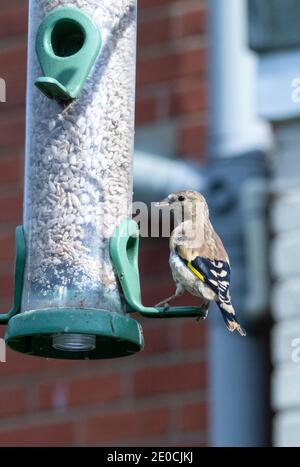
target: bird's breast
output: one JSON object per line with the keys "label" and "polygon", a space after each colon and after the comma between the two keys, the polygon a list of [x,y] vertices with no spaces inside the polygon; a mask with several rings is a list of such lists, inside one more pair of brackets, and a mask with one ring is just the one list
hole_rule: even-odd
{"label": "bird's breast", "polygon": [[205,298],[208,300],[215,300],[215,293],[196,276],[184,263],[175,252],[171,252],[169,261],[174,281],[183,285],[184,288],[191,294],[198,297],[200,296]]}

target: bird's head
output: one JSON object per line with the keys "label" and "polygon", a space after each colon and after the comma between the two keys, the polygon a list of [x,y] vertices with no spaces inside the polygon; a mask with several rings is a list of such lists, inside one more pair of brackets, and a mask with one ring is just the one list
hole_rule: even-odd
{"label": "bird's head", "polygon": [[209,211],[207,203],[203,195],[195,191],[188,190],[172,193],[166,198],[160,202],[154,204],[157,207],[164,208],[168,208],[174,211],[174,213],[177,219],[181,218],[183,222],[184,221],[192,220],[196,216],[201,221],[205,220],[209,218]]}

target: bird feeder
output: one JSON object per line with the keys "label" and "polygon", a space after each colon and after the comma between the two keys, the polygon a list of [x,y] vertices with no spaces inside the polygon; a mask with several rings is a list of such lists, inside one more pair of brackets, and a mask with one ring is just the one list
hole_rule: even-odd
{"label": "bird feeder", "polygon": [[12,349],[31,355],[70,359],[90,359],[118,357],[132,354],[143,348],[143,336],[141,326],[129,313],[137,312],[147,317],[206,317],[206,312],[198,307],[177,307],[166,310],[142,306],[138,268],[138,225],[131,220],[135,91],[136,35],[136,0],[71,0],[66,4],[65,0],[30,0],[27,102],[27,122],[23,227],[17,227],[14,305],[8,313],[0,315],[0,322],[7,324],[6,342]]}

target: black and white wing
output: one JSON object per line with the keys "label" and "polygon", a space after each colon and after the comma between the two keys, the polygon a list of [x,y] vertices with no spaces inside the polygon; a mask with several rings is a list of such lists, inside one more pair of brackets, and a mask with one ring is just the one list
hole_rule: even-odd
{"label": "black and white wing", "polygon": [[231,271],[230,266],[228,262],[215,260],[213,261],[207,258],[202,257],[198,256],[194,260],[190,261],[183,260],[186,265],[198,278],[215,292],[220,302],[226,304],[231,305],[230,286],[230,281]]}
{"label": "black and white wing", "polygon": [[213,291],[218,297],[216,301],[228,329],[232,332],[236,330],[244,337],[246,333],[237,320],[234,309],[231,302],[230,287],[231,269],[229,263],[225,261],[211,260],[210,259],[198,256],[193,261],[187,261],[182,259],[188,268],[204,283],[213,290]]}

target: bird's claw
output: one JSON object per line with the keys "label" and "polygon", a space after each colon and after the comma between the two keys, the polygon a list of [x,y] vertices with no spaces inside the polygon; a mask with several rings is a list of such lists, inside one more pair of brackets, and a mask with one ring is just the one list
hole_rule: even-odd
{"label": "bird's claw", "polygon": [[164,301],[158,303],[154,306],[157,307],[165,307],[166,305],[170,306]]}
{"label": "bird's claw", "polygon": [[202,310],[203,310],[205,314],[204,316],[199,314],[196,319],[197,321],[204,320],[206,319],[208,315],[208,311],[210,303],[209,301],[205,303],[204,304],[202,308]]}
{"label": "bird's claw", "polygon": [[156,303],[155,307],[163,307],[163,311],[167,311],[170,307],[169,303],[163,302],[161,302],[157,304]]}

